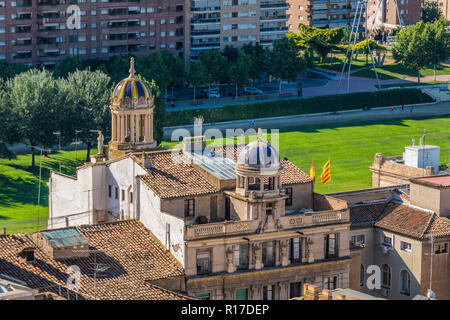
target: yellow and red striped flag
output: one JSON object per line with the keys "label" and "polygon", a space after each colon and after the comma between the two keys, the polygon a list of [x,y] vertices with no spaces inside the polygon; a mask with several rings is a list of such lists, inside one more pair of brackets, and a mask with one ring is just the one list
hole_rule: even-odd
{"label": "yellow and red striped flag", "polygon": [[328,160],[324,166],[323,169],[323,171],[320,177],[320,181],[324,184],[328,183],[331,179],[331,173],[330,164],[330,160]]}
{"label": "yellow and red striped flag", "polygon": [[315,176],[314,161],[313,161],[310,168],[310,176],[313,180],[314,181],[316,180]]}

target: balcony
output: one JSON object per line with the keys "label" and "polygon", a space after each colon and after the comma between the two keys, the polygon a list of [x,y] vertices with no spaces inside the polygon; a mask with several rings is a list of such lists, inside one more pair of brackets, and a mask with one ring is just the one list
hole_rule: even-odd
{"label": "balcony", "polygon": [[285,15],[273,15],[271,16],[261,16],[260,18],[260,22],[270,22],[283,21],[287,21],[287,16]]}
{"label": "balcony", "polygon": [[289,5],[285,2],[262,2],[260,6],[260,9],[263,10],[268,10],[272,9],[285,10],[289,9]]}
{"label": "balcony", "polygon": [[192,31],[191,32],[191,37],[195,38],[199,37],[201,38],[207,36],[220,36],[220,30],[194,30]]}
{"label": "balcony", "polygon": [[347,209],[343,209],[339,210],[330,210],[315,212],[311,212],[292,214],[287,215],[280,218],[280,224],[283,229],[289,229],[321,225],[341,223],[346,223],[350,221],[349,210]]}
{"label": "balcony", "polygon": [[194,13],[213,13],[220,12],[221,10],[220,6],[216,6],[218,7],[191,7],[191,12]]}
{"label": "balcony", "polygon": [[219,24],[220,22],[220,17],[206,18],[199,18],[195,17],[191,19],[191,23],[194,24]]}
{"label": "balcony", "polygon": [[186,226],[185,240],[193,240],[209,238],[227,236],[231,235],[246,234],[255,233],[259,225],[259,220],[248,220],[246,221],[229,221],[217,223],[211,223],[195,225]]}

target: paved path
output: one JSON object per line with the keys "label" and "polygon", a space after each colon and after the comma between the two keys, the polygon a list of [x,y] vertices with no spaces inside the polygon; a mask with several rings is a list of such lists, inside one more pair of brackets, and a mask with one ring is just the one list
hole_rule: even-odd
{"label": "paved path", "polygon": [[[271,118],[255,119],[255,127],[260,128],[269,129],[298,126],[316,125],[334,123],[344,123],[360,121],[366,121],[396,119],[414,118],[426,116],[450,115],[450,101],[443,102],[435,103],[414,106],[411,113],[409,105],[405,106],[405,111],[401,111],[400,106],[396,106],[393,112],[390,107],[378,108],[366,111],[356,110],[342,111],[336,114],[332,114],[328,113],[290,116]],[[249,127],[249,120],[234,121],[208,124],[203,124],[203,131],[213,127],[220,130],[231,129],[242,129],[247,130]],[[191,126],[170,127],[164,129],[164,139],[169,141],[173,129],[180,128],[188,129],[192,134],[193,128],[192,124]]]}

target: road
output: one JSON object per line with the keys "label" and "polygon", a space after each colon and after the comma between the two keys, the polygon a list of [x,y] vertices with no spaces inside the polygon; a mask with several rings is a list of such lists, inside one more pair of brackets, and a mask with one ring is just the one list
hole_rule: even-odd
{"label": "road", "polygon": [[[443,102],[420,105],[413,106],[413,112],[410,112],[410,105],[405,106],[403,113],[400,106],[395,106],[394,111],[389,107],[378,108],[366,111],[362,111],[361,109],[355,110],[342,111],[336,114],[326,113],[289,116],[271,118],[255,119],[255,128],[274,129],[296,126],[318,125],[323,124],[381,120],[400,119],[414,118],[426,116],[450,115],[450,101],[443,101]],[[249,120],[239,120],[226,122],[206,124],[203,125],[203,131],[212,128],[218,129],[222,131],[226,129],[243,129],[245,130],[249,128]],[[178,128],[188,129],[193,135],[193,125],[188,126],[170,127],[164,129],[164,139],[169,141],[173,131]]]}

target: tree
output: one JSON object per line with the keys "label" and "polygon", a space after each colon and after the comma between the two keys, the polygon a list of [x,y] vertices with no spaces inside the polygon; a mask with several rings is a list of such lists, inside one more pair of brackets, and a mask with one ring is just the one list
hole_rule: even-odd
{"label": "tree", "polygon": [[250,56],[251,60],[251,66],[249,72],[249,77],[254,80],[259,80],[262,74],[268,71],[267,65],[268,63],[268,56],[267,51],[261,44],[257,43],[253,44],[254,43],[248,43],[243,46],[242,49],[246,54]]}
{"label": "tree", "polygon": [[83,70],[84,68],[83,62],[77,57],[71,56],[73,55],[68,55],[58,63],[55,69],[54,74],[55,77],[58,78],[60,77],[65,78],[69,75],[67,74],[74,72],[78,70]]}
{"label": "tree", "polygon": [[198,87],[210,82],[208,72],[201,60],[197,60],[196,62],[191,64],[188,71],[187,75],[187,79],[189,83],[191,83],[194,87],[194,101],[196,98],[196,87]]}
{"label": "tree", "polygon": [[151,93],[154,98],[154,118],[153,116],[154,121],[153,125],[154,131],[154,138],[157,144],[161,143],[163,136],[163,129],[165,125],[165,121],[167,117],[167,113],[165,108],[164,101],[162,97],[161,92],[159,88],[154,80],[150,82],[143,76],[137,75],[138,78],[145,82],[150,89]]}
{"label": "tree", "polygon": [[422,12],[422,21],[426,23],[432,23],[442,18],[442,13],[439,7],[439,5],[437,1],[425,1],[423,5]]}
{"label": "tree", "polygon": [[61,90],[64,94],[66,98],[66,104],[69,105],[69,114],[70,122],[60,121],[61,125],[60,129],[64,136],[73,137],[74,130],[83,130],[79,137],[87,144],[87,154],[86,161],[89,161],[90,151],[95,142],[95,136],[88,130],[102,130],[105,136],[110,136],[110,121],[109,106],[112,89],[111,84],[111,78],[107,75],[100,71],[93,72],[88,69],[83,71],[78,71],[69,74],[66,81],[62,83]]}
{"label": "tree", "polygon": [[179,56],[175,56],[173,53],[166,49],[161,51],[161,58],[164,65],[168,70],[170,74],[171,80],[169,86],[173,86],[178,87],[182,84],[185,73],[184,63]]}
{"label": "tree", "polygon": [[136,63],[136,67],[140,74],[146,79],[155,80],[161,90],[166,90],[174,82],[171,71],[168,66],[167,67],[160,51],[153,51],[148,55],[142,58],[138,58]]}
{"label": "tree", "polygon": [[9,150],[8,145],[12,143],[20,141],[20,137],[17,131],[18,118],[14,117],[13,111],[10,107],[7,102],[7,94],[4,88],[5,84],[3,80],[0,80],[0,121],[2,124],[2,129],[0,132],[0,159],[5,157],[9,159],[13,158],[14,154]]}
{"label": "tree", "polygon": [[[368,39],[369,45],[367,43],[367,40],[364,39],[356,44],[355,47],[356,52],[363,54],[366,56],[366,64],[368,64],[368,56],[372,51],[372,54],[375,50],[380,51],[387,51],[386,47],[382,45],[379,45],[376,41],[372,39]],[[370,50],[369,52],[369,47],[370,46]]]}
{"label": "tree", "polygon": [[280,80],[280,94],[281,92],[281,82],[283,79],[291,81],[296,81],[298,76],[301,72],[305,70],[306,66],[305,60],[299,53],[298,47],[295,41],[291,38],[286,37],[281,39],[276,40],[273,44],[273,48],[270,54],[269,64],[271,69],[270,73],[276,78]]}
{"label": "tree", "polygon": [[399,32],[396,37],[396,44],[392,47],[393,56],[396,61],[401,61],[407,67],[416,70],[418,75],[418,83],[420,83],[420,70],[430,62],[429,55],[425,54],[427,48],[427,44],[424,40],[425,23],[421,21],[416,24],[408,28]]}
{"label": "tree", "polygon": [[230,70],[230,78],[231,82],[235,83],[236,88],[235,92],[236,98],[238,95],[238,86],[244,86],[248,84],[251,65],[251,57],[244,52],[245,51],[240,51],[236,60],[236,62],[231,65]]}
{"label": "tree", "polygon": [[0,78],[5,79],[13,78],[15,76],[20,73],[25,72],[31,69],[31,67],[22,63],[9,63],[5,61],[1,60],[3,61],[0,61]]}
{"label": "tree", "polygon": [[228,80],[228,71],[227,62],[225,58],[221,54],[219,50],[208,50],[201,53],[199,57],[206,69],[208,73],[209,83],[214,82],[218,83]]}
{"label": "tree", "polygon": [[324,63],[328,55],[341,41],[345,33],[345,29],[343,28],[321,29],[300,24],[299,27],[299,33],[289,33],[287,37],[293,38],[299,46],[311,49],[318,54],[321,58],[321,62]]}
{"label": "tree", "polygon": [[424,39],[423,39],[426,43],[427,51],[426,51],[430,58],[430,63],[432,63],[434,67],[434,76],[436,81],[436,69],[440,62],[445,61],[449,58],[450,52],[450,35],[446,31],[446,22],[442,19],[440,19],[431,24],[426,24],[424,32]]}
{"label": "tree", "polygon": [[53,78],[52,74],[46,71],[31,70],[26,72],[22,73],[7,81],[5,87],[6,91],[5,102],[7,106],[11,108],[13,116],[18,119],[17,128],[17,133],[21,140],[26,141],[32,148],[32,166],[35,167],[35,146],[40,146],[49,147],[55,142],[53,132],[58,127],[57,118],[57,114],[66,111],[62,109],[66,106],[62,101],[57,81]]}

